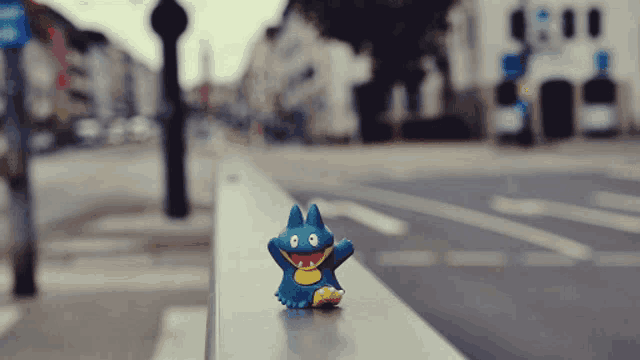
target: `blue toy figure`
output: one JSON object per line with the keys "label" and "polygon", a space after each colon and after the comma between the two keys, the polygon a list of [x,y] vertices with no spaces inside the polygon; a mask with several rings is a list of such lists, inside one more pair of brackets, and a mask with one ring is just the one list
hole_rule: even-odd
{"label": "blue toy figure", "polygon": [[275,295],[281,302],[289,308],[319,307],[325,305],[337,305],[344,295],[344,291],[339,284],[334,273],[339,266],[354,253],[354,247],[351,241],[344,239],[334,246],[334,236],[324,224],[317,206],[313,204],[310,208],[306,222],[298,205],[292,207],[286,229],[277,237],[270,240],[268,246],[268,250],[284,273],[280,286]]}

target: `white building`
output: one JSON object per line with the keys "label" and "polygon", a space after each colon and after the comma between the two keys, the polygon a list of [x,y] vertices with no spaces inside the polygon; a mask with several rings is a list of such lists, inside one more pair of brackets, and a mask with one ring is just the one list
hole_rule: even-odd
{"label": "white building", "polygon": [[135,112],[140,115],[150,118],[154,118],[157,114],[158,86],[158,77],[156,73],[152,71],[144,64],[136,62],[134,65],[133,77],[134,81]]}
{"label": "white building", "polygon": [[90,46],[87,57],[93,101],[93,116],[100,121],[102,125],[106,125],[109,120],[114,116],[112,100],[112,79],[111,72],[112,62],[108,52],[109,45],[98,43]]}
{"label": "white building", "polygon": [[[531,106],[532,131],[538,139],[548,136],[547,131],[565,121],[564,127],[581,136],[597,122],[586,111],[584,87],[599,74],[595,58],[601,51],[608,54],[607,78],[616,86],[614,109],[610,111],[610,119],[616,119],[610,125],[626,132],[634,125],[640,129],[640,105],[636,100],[640,94],[640,80],[638,22],[640,7],[637,2],[626,0],[599,1],[585,0],[572,1],[566,0],[555,1],[535,0],[527,2],[511,1],[463,0],[448,14],[453,31],[449,40],[452,82],[456,91],[463,91],[475,88],[479,89],[487,109],[486,132],[493,139],[502,131],[517,130],[521,124],[513,123],[508,127],[505,119],[507,106],[496,101],[497,93],[515,92]],[[521,54],[525,44],[517,38],[522,29],[532,51],[524,76],[520,77],[515,85],[509,85],[503,70],[503,56]]]}
{"label": "white building", "polygon": [[295,11],[288,15],[276,36],[271,40],[266,37],[256,45],[244,86],[251,107],[259,113],[274,113],[279,106],[286,112],[300,112],[306,114],[306,131],[313,139],[320,140],[328,137],[351,138],[359,135],[359,122],[355,110],[352,87],[370,80],[371,74],[371,59],[365,55],[356,57],[348,44],[334,40],[328,41],[320,37],[318,29]]}
{"label": "white building", "polygon": [[[37,122],[43,122],[53,113],[54,107],[53,103],[55,91],[56,70],[52,54],[48,51],[44,44],[34,38],[25,45],[23,52],[23,59],[25,79],[25,105],[33,120]],[[4,71],[2,71],[3,75],[0,81],[5,82],[4,77]],[[6,69],[3,65],[1,69]]]}

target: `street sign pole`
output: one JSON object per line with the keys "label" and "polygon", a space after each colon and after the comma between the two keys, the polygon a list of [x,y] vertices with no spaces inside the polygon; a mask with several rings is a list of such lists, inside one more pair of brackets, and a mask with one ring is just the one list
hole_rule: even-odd
{"label": "street sign pole", "polygon": [[28,41],[31,35],[23,2],[17,1],[1,1],[0,6],[0,45],[4,50],[7,67],[7,98],[6,120],[4,128],[9,143],[7,180],[9,184],[9,190],[12,244],[10,253],[14,275],[14,283],[13,294],[18,297],[31,297],[36,295],[37,291],[35,277],[37,246],[33,217],[31,191],[28,173],[29,167],[29,156],[28,141],[30,130],[25,114],[24,101],[24,83],[21,62],[22,48]]}
{"label": "street sign pole", "polygon": [[177,41],[179,37],[186,29],[188,21],[186,13],[182,7],[173,0],[160,0],[158,5],[152,13],[151,21],[154,31],[162,38],[163,44],[164,65],[162,73],[162,83],[161,89],[163,96],[159,99],[165,103],[161,106],[164,110],[161,114],[161,120],[163,124],[166,179],[166,189],[165,212],[169,218],[185,218],[189,213],[189,204],[187,199],[185,165],[184,106],[178,81],[177,60]]}

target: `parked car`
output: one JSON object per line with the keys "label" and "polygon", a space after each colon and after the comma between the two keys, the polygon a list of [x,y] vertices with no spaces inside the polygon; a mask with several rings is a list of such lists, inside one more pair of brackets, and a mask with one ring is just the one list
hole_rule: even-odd
{"label": "parked car", "polygon": [[126,138],[125,119],[123,118],[117,118],[112,121],[109,127],[108,131],[107,140],[108,144],[113,145],[121,145],[125,143]]}
{"label": "parked car", "polygon": [[126,125],[126,135],[128,140],[132,142],[142,143],[150,140],[151,136],[152,127],[151,123],[149,119],[143,116],[136,116],[129,121]]}
{"label": "parked car", "polygon": [[32,153],[44,153],[53,150],[55,142],[55,135],[51,131],[47,130],[39,130],[31,133],[31,134],[28,140],[29,148]]}
{"label": "parked car", "polygon": [[80,141],[80,145],[87,146],[98,146],[101,142],[102,128],[99,122],[95,119],[87,118],[89,119],[82,119],[76,122],[75,126],[75,130],[76,134]]}

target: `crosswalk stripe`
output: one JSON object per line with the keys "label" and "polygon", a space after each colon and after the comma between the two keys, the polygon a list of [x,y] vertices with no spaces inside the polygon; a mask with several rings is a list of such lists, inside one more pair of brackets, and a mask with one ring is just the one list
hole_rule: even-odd
{"label": "crosswalk stripe", "polygon": [[[46,292],[79,294],[118,291],[142,291],[142,292],[171,290],[209,290],[209,267],[163,265],[154,265],[148,256],[124,256],[116,257],[95,259],[82,259],[71,264],[67,265],[45,262],[38,265],[37,270],[37,283]],[[13,283],[12,268],[6,263],[0,263],[0,291],[9,291]]]}
{"label": "crosswalk stripe", "polygon": [[152,360],[171,360],[175,359],[194,360],[201,360],[205,358],[206,326],[207,309],[204,305],[197,307],[170,307],[163,312],[162,320],[161,324],[162,328]]}
{"label": "crosswalk stripe", "polygon": [[[569,267],[577,265],[578,261],[558,253],[530,251],[509,258],[508,253],[497,251],[449,251],[442,254],[432,251],[424,251],[420,250],[410,251],[383,251],[377,253],[377,265],[385,267],[429,267],[439,265],[443,265],[455,267],[505,267],[508,263],[529,267]],[[640,267],[640,252],[595,252],[591,264],[597,267]]]}
{"label": "crosswalk stripe", "polygon": [[636,267],[640,266],[640,253],[636,252],[637,253],[601,253],[594,257],[594,260],[597,266],[606,267]]}
{"label": "crosswalk stripe", "polygon": [[[640,217],[629,216],[607,211],[547,200],[531,199],[511,199],[501,196],[494,196],[490,204],[491,208],[498,212],[514,215],[520,215],[524,216],[533,215],[554,217],[586,224],[609,228],[615,230],[633,233],[640,234]],[[528,211],[532,208],[537,209],[534,211]]]}
{"label": "crosswalk stripe", "polygon": [[378,263],[382,266],[430,266],[438,263],[438,257],[436,253],[429,251],[390,251],[386,252],[382,252],[378,253]]}
{"label": "crosswalk stripe", "polygon": [[396,218],[374,210],[370,208],[354,202],[341,200],[331,202],[318,198],[314,198],[309,201],[309,205],[316,204],[321,210],[323,217],[334,218],[341,216],[347,217],[378,232],[390,236],[397,236],[406,235],[409,230],[409,226],[408,222]]}
{"label": "crosswalk stripe", "polygon": [[349,186],[351,187],[336,188],[331,191],[336,195],[364,199],[386,205],[419,213],[438,217],[501,234],[537,245],[560,253],[572,258],[583,260],[590,260],[592,251],[590,247],[574,240],[533,227],[478,211],[451,204],[396,192],[363,186]]}
{"label": "crosswalk stripe", "polygon": [[23,315],[21,309],[16,305],[9,305],[0,307],[0,338],[3,338],[8,331],[19,322]]}
{"label": "crosswalk stripe", "polygon": [[618,194],[610,192],[601,191],[597,191],[592,194],[592,205],[600,207],[618,210],[632,212],[640,212],[640,197]]}
{"label": "crosswalk stripe", "polygon": [[497,251],[449,251],[446,255],[446,261],[449,266],[477,266],[500,267],[506,266],[507,260],[507,256],[505,253]]}
{"label": "crosswalk stripe", "polygon": [[576,260],[557,253],[543,252],[529,252],[525,253],[522,260],[524,265],[529,266],[574,266],[577,262]]}

